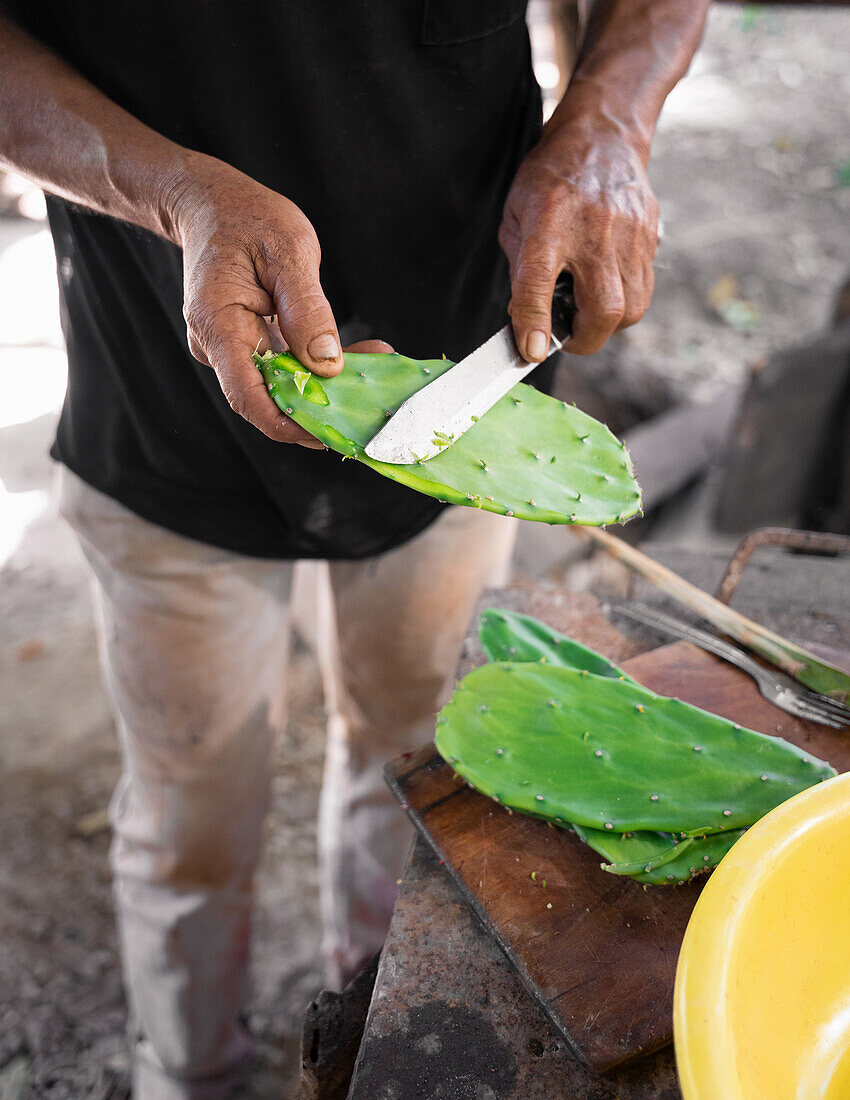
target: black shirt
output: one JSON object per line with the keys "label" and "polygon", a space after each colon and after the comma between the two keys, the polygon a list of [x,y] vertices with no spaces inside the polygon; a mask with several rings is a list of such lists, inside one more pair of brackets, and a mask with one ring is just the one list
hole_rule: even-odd
{"label": "black shirt", "polygon": [[[462,358],[504,323],[509,290],[506,264],[496,241],[502,207],[517,165],[540,131],[540,98],[531,68],[524,0],[256,0],[249,3],[172,0],[131,5],[109,0],[13,0],[4,5],[9,14],[134,116],[178,143],[222,159],[296,202],[314,224],[323,250],[321,279],[345,341],[372,337],[384,339],[409,356]],[[50,198],[48,208],[56,249],[70,382],[52,453],[88,482],[151,521],[193,538],[259,557],[359,558],[389,549],[424,529],[442,506],[336,454],[272,442],[229,409],[212,371],[190,357],[183,320],[181,258],[178,248],[144,231]]]}

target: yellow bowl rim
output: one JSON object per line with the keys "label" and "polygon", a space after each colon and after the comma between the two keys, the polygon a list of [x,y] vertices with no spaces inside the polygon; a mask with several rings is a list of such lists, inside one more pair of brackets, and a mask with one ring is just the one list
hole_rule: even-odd
{"label": "yellow bowl rim", "polygon": [[[741,1094],[733,1038],[722,1038],[729,1025],[725,1015],[727,966],[736,932],[752,898],[771,875],[775,861],[790,848],[800,844],[811,830],[827,825],[837,814],[846,819],[850,802],[850,772],[821,782],[785,801],[752,826],[721,861],[704,887],[689,921],[678,960],[674,992],[674,1038],[677,1069],[684,1100],[704,1100],[721,1097],[725,1100],[748,1100]],[[730,896],[736,900],[730,908]]]}

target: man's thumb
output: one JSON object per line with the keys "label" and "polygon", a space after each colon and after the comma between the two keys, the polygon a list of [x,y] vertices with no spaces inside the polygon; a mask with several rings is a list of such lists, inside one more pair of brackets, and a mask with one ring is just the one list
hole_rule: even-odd
{"label": "man's thumb", "polygon": [[342,370],[343,358],[338,331],[332,311],[319,282],[318,272],[292,271],[282,270],[276,281],[274,296],[281,332],[289,347],[298,360],[315,373],[331,378]]}

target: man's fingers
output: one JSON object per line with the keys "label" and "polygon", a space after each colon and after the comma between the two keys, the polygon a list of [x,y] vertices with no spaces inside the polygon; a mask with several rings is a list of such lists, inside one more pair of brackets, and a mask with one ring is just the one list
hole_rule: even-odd
{"label": "man's fingers", "polygon": [[283,424],[280,436],[276,438],[281,442],[296,444],[309,449],[324,451],[328,448],[319,440],[295,422],[286,417],[282,417]]}
{"label": "man's fingers", "polygon": [[589,354],[599,351],[613,332],[621,325],[626,307],[625,295],[621,276],[612,256],[604,263],[586,263],[573,269],[576,310],[572,336],[565,348],[572,354]]}
{"label": "man's fingers", "polygon": [[221,345],[212,356],[212,364],[223,392],[231,408],[270,438],[283,442],[293,442],[291,426],[281,414],[267,390],[262,376],[245,351],[245,345],[227,343]]}
{"label": "man's fingers", "polygon": [[211,366],[209,359],[205,351],[192,331],[188,328],[187,335],[189,350],[193,357],[203,365],[208,367]]}
{"label": "man's fingers", "polygon": [[343,355],[334,316],[318,280],[318,264],[306,261],[300,264],[288,263],[280,270],[275,280],[274,297],[281,332],[289,347],[300,362],[318,375],[331,378],[343,369]]}
{"label": "man's fingers", "polygon": [[551,329],[551,306],[555,283],[561,269],[555,254],[538,246],[532,241],[525,244],[511,272],[512,296],[509,310],[518,349],[527,361],[541,361],[548,357]]}
{"label": "man's fingers", "polygon": [[231,408],[270,438],[280,442],[297,443],[321,449],[323,445],[293,421],[282,415],[269,394],[262,376],[250,358],[255,348],[262,350],[269,346],[269,331],[265,320],[245,307],[233,304],[210,314],[202,303],[188,302],[186,308],[190,351],[198,360],[214,369],[223,392]]}
{"label": "man's fingers", "polygon": [[618,327],[620,331],[637,323],[643,318],[651,303],[654,286],[654,273],[651,263],[643,263],[639,271],[624,272],[622,276],[622,283],[625,295],[625,303],[623,316]]}
{"label": "man's fingers", "polygon": [[651,217],[647,225],[636,225],[633,221],[621,228],[616,237],[616,254],[624,295],[624,310],[618,328],[622,330],[640,321],[651,304],[654,287],[654,273],[652,261],[654,256],[656,224],[655,218]]}
{"label": "man's fingers", "polygon": [[232,409],[274,441],[285,443],[295,443],[317,449],[324,449],[324,445],[299,425],[281,413],[268,392],[262,376],[250,359],[250,353],[246,358],[244,345],[222,346],[221,354],[213,364],[223,392]]}
{"label": "man's fingers", "polygon": [[343,350],[347,352],[369,354],[378,354],[393,353],[394,349],[390,344],[380,340],[363,340],[352,343],[346,346]]}

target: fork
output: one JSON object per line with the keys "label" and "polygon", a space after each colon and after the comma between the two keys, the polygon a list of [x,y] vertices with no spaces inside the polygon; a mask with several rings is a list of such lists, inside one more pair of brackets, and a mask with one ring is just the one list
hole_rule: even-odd
{"label": "fork", "polygon": [[612,610],[661,632],[686,640],[732,663],[753,677],[763,697],[776,706],[797,717],[839,729],[850,725],[850,707],[804,688],[788,675],[774,668],[767,669],[738,647],[685,621],[638,602],[624,604],[612,604]]}

